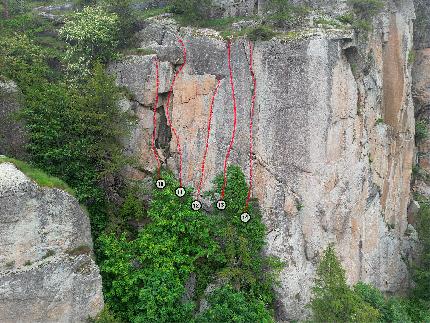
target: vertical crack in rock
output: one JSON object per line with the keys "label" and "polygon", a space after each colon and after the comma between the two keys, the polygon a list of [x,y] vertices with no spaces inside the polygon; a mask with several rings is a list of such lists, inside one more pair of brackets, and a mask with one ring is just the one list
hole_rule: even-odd
{"label": "vertical crack in rock", "polygon": [[[171,156],[170,147],[170,143],[172,139],[172,134],[169,126],[167,120],[165,113],[164,104],[158,108],[159,118],[159,123],[157,129],[157,137],[155,143],[156,148],[163,150],[164,157],[167,159]],[[167,94],[160,94],[160,98],[164,103],[167,99]]]}

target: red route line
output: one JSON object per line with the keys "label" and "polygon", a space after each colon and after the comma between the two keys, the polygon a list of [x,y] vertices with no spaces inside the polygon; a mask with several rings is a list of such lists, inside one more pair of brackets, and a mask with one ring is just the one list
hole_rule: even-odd
{"label": "red route line", "polygon": [[215,98],[217,94],[220,84],[220,79],[218,79],[216,88],[215,89],[212,98],[209,111],[209,116],[207,129],[207,133],[204,153],[201,166],[201,175],[197,191],[197,196],[200,196],[200,193],[203,181],[205,168],[205,163],[209,145],[209,141],[211,129],[211,124],[213,113],[213,109]]}
{"label": "red route line", "polygon": [[253,93],[250,112],[250,119],[249,130],[250,144],[249,167],[249,188],[247,197],[246,202],[246,208],[248,208],[251,195],[253,180],[252,156],[253,150],[253,132],[252,134],[253,126],[253,120],[255,104],[257,84],[253,68],[253,45],[251,41],[249,43],[249,67],[252,79],[253,85]]}
{"label": "red route line", "polygon": [[165,108],[166,119],[167,119],[169,126],[176,139],[178,153],[179,153],[180,160],[179,169],[179,180],[181,188],[182,186],[182,153],[179,136],[177,133],[175,128],[173,127],[169,112],[169,108],[171,97],[176,79],[181,72],[186,63],[187,53],[186,48],[181,38],[177,38],[182,47],[183,53],[183,58],[184,62],[183,63],[175,74],[172,81],[168,94],[167,98],[167,102]]}
{"label": "red route line", "polygon": [[155,158],[157,162],[157,170],[158,178],[160,178],[161,174],[160,167],[161,169],[160,157],[159,159],[158,153],[155,146],[156,126],[157,122],[156,112],[158,107],[159,97],[159,61],[156,57],[155,61],[156,73],[156,92],[155,101],[153,109],[153,122],[152,143],[152,148]]}
{"label": "red route line", "polygon": [[231,63],[231,43],[232,42],[228,41],[227,50],[228,48],[228,64],[230,75],[230,81],[232,92],[233,107],[234,113],[234,122],[231,140],[228,148],[224,162],[224,182],[222,187],[221,196],[222,200],[224,198],[226,185],[227,181],[227,164],[234,142],[235,134],[237,126],[237,107],[234,86],[233,77],[233,73]]}

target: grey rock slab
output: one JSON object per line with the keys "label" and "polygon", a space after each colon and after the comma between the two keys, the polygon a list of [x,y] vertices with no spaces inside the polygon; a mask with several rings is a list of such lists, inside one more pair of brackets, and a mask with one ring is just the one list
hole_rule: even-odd
{"label": "grey rock slab", "polygon": [[103,307],[101,277],[97,266],[92,258],[92,242],[89,218],[76,199],[67,193],[55,188],[45,188],[38,185],[10,163],[0,163],[0,322],[85,322],[89,316],[95,317]]}

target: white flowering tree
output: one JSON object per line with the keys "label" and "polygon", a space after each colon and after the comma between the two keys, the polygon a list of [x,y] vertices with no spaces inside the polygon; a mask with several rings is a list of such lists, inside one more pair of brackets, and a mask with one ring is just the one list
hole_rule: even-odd
{"label": "white flowering tree", "polygon": [[74,13],[71,17],[66,20],[64,25],[60,30],[60,35],[69,45],[67,50],[65,56],[69,71],[80,76],[84,76],[89,74],[95,61],[99,61],[104,64],[115,57],[118,44],[118,16],[114,13],[109,13],[99,7],[85,7],[82,11]]}

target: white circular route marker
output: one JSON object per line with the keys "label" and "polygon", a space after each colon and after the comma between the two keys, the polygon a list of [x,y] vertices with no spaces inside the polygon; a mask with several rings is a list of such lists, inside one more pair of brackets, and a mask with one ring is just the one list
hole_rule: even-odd
{"label": "white circular route marker", "polygon": [[220,199],[217,203],[217,208],[220,210],[224,210],[226,208],[226,204],[225,201],[221,200]]}
{"label": "white circular route marker", "polygon": [[185,194],[185,189],[182,187],[180,187],[176,189],[176,192],[175,192],[178,197],[183,197]]}
{"label": "white circular route marker", "polygon": [[250,215],[248,213],[245,213],[241,214],[241,221],[245,223],[247,223],[250,219]]}
{"label": "white circular route marker", "polygon": [[158,179],[156,182],[156,186],[158,189],[162,189],[165,188],[166,184],[165,180],[161,179]]}
{"label": "white circular route marker", "polygon": [[200,202],[198,200],[194,200],[196,201],[193,201],[191,206],[194,211],[196,211],[200,210],[202,206]]}

